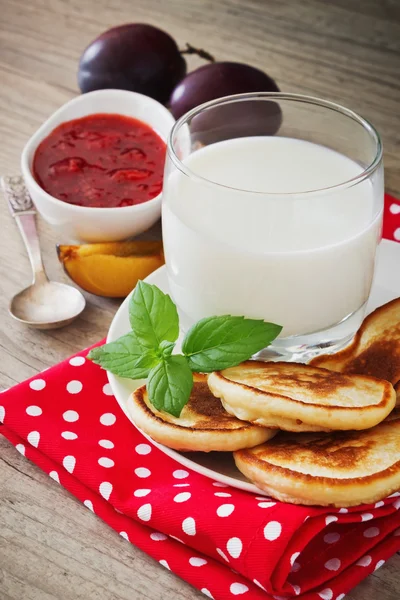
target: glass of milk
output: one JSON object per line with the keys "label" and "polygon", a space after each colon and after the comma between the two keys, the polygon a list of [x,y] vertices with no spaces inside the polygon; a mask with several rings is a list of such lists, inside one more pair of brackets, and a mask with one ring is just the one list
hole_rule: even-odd
{"label": "glass of milk", "polygon": [[335,350],[348,342],[361,324],[372,283],[377,245],[380,241],[384,190],[381,140],[369,122],[348,109],[324,100],[293,94],[254,93],[227,97],[204,104],[183,116],[173,127],[169,140],[164,182],[162,216],[164,245],[170,292],[179,310],[184,331],[203,317],[228,314],[260,319],[282,325],[282,333],[268,350],[267,356],[280,356],[290,360],[306,360],[323,350]]}

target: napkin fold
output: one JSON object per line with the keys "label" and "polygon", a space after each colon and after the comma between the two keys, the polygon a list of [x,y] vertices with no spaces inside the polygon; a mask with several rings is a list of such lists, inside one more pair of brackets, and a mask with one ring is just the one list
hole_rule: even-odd
{"label": "napkin fold", "polygon": [[[264,600],[297,597],[303,600],[341,600],[348,591],[400,549],[400,492],[375,504],[346,509],[333,509],[299,506],[278,502],[262,494],[256,495],[223,485],[180,465],[151,444],[127,419],[114,398],[105,372],[86,358],[87,349],[55,366],[0,394],[0,431],[20,452],[68,490],[123,537],[200,590],[207,596],[216,600],[232,599],[239,595],[249,599]],[[384,234],[393,240],[400,231],[400,202],[386,197]]]}

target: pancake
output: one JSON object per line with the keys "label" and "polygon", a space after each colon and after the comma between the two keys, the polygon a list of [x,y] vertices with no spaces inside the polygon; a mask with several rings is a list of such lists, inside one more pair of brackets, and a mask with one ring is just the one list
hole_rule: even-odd
{"label": "pancake", "polygon": [[395,406],[396,396],[394,389],[389,382],[371,377],[338,373],[325,369],[294,363],[247,361],[235,367],[212,373],[208,377],[208,384],[213,394],[220,399],[225,409],[238,418],[267,427],[276,427],[289,431],[341,430],[366,429],[374,426],[386,418]]}
{"label": "pancake", "polygon": [[354,506],[365,503],[374,503],[400,490],[400,418],[385,422],[365,431],[333,432],[329,434],[296,434],[280,433],[273,439],[259,446],[234,452],[234,459],[239,470],[256,485],[271,496],[282,501],[297,504],[344,507]]}
{"label": "pancake", "polygon": [[243,448],[251,447],[264,442],[274,436],[276,431],[242,421],[228,414],[224,409],[220,401],[212,395],[204,378],[204,381],[195,381],[189,402],[183,409],[179,418],[164,412],[159,411],[150,403],[145,386],[140,387],[132,394],[127,406],[135,425],[157,442],[179,451],[231,451]]}
{"label": "pancake", "polygon": [[353,341],[347,348],[335,354],[319,356],[311,361],[310,365],[326,368],[333,371],[351,374],[359,374],[372,376],[389,381],[395,388],[397,395],[397,403],[400,404],[400,297],[378,308],[364,320]]}

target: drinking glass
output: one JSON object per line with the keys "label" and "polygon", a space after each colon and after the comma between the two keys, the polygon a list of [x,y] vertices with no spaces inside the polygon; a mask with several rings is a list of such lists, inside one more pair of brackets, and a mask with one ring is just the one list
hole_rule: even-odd
{"label": "drinking glass", "polygon": [[165,255],[170,292],[179,310],[183,331],[203,317],[228,314],[264,320],[282,325],[282,333],[268,349],[268,356],[281,356],[289,360],[307,360],[321,351],[335,350],[347,343],[361,324],[372,283],[377,245],[380,241],[384,190],[381,140],[377,132],[369,122],[350,110],[328,101],[295,94],[271,93],[253,93],[227,97],[206,103],[189,112],[176,122],[169,136],[163,193],[162,220]]}

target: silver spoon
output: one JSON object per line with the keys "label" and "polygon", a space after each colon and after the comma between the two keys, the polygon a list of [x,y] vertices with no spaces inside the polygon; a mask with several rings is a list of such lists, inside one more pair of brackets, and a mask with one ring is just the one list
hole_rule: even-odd
{"label": "silver spoon", "polygon": [[35,219],[36,211],[22,177],[18,176],[2,177],[1,184],[12,215],[15,219],[27,250],[33,273],[33,281],[31,285],[14,296],[9,304],[9,312],[15,319],[31,327],[39,329],[50,329],[62,327],[70,323],[81,314],[85,307],[85,297],[75,288],[65,284],[49,281],[43,266]]}

